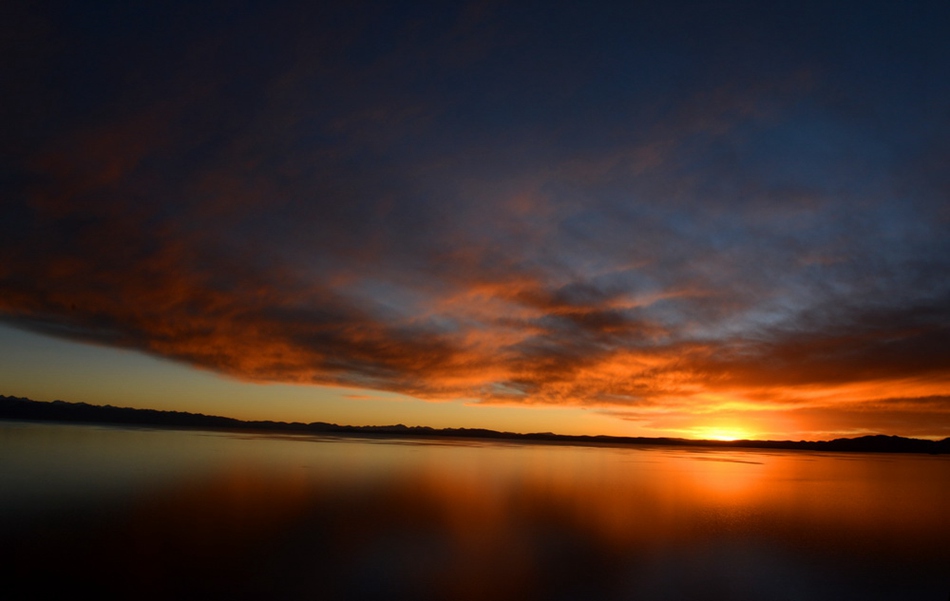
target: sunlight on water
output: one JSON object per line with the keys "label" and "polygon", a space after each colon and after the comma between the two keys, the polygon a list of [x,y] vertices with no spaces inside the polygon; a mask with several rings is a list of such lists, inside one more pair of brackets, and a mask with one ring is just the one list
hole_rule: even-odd
{"label": "sunlight on water", "polygon": [[66,581],[77,589],[138,599],[200,594],[236,598],[406,599],[944,599],[950,594],[950,460],[941,457],[641,448],[613,448],[473,442],[292,437],[7,423],[0,425],[0,527],[9,581],[31,584],[27,597],[43,596],[44,588]]}

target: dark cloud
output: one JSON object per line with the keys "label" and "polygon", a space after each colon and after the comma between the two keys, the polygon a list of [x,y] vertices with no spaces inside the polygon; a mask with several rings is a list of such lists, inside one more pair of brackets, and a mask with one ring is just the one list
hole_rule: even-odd
{"label": "dark cloud", "polygon": [[947,379],[950,360],[950,297],[934,298],[932,304],[876,307],[873,300],[860,307],[835,306],[809,310],[796,316],[794,321],[761,333],[759,340],[742,340],[710,360],[709,371],[713,373],[728,373],[746,383],[758,383],[778,386],[811,383],[841,384],[846,382],[928,377],[943,380]]}
{"label": "dark cloud", "polygon": [[434,398],[461,397],[493,401],[651,406],[700,404],[703,391],[728,392],[749,401],[805,402],[813,388],[911,382],[921,397],[945,396],[949,369],[950,239],[945,169],[948,137],[946,7],[925,3],[889,7],[687,3],[630,6],[365,3],[348,7],[238,4],[141,8],[104,4],[40,3],[17,8],[19,27],[4,26],[5,78],[14,84],[0,102],[4,126],[0,252],[0,311],[5,322],[57,336],[134,348],[247,379],[357,385]]}

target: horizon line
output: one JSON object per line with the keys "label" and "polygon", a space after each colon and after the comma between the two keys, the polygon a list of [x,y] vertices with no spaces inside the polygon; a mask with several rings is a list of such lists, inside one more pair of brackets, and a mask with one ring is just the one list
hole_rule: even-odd
{"label": "horizon line", "polygon": [[805,440],[738,439],[730,440],[685,438],[665,436],[658,437],[576,434],[560,434],[552,432],[528,432],[522,433],[482,428],[457,427],[435,428],[430,426],[397,424],[377,425],[355,425],[318,421],[306,423],[269,420],[244,420],[237,418],[184,411],[126,407],[59,400],[38,401],[24,397],[0,395],[0,418],[5,420],[152,426],[158,428],[217,429],[251,429],[275,432],[336,434],[409,435],[416,437],[465,437],[518,440],[536,442],[603,443],[701,446],[719,448],[766,448],[792,450],[813,450],[871,452],[915,452],[935,454],[950,453],[950,437],[939,440],[914,438],[878,433],[853,437],[811,441]]}

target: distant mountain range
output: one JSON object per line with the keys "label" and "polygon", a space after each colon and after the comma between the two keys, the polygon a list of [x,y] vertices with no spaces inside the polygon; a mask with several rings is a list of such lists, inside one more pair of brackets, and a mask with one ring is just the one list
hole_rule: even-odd
{"label": "distant mountain range", "polygon": [[61,401],[42,402],[24,398],[0,395],[0,419],[9,420],[128,425],[161,428],[271,432],[284,433],[351,435],[381,437],[460,438],[595,445],[635,445],[703,447],[727,449],[736,448],[804,450],[818,451],[950,454],[950,437],[937,441],[882,435],[842,438],[829,441],[774,441],[752,440],[722,441],[670,438],[570,435],[547,433],[522,434],[484,429],[458,428],[435,429],[430,427],[397,425],[381,426],[353,426],[319,422],[303,423],[299,422],[247,421],[224,417],[184,412],[102,406]]}

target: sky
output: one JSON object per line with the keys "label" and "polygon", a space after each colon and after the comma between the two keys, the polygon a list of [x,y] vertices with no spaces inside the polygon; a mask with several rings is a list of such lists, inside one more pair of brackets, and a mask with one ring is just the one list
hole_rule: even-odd
{"label": "sky", "polygon": [[950,29],[950,5],[944,2],[526,2],[12,2],[0,27],[0,195],[0,394],[210,413],[241,418],[651,436],[820,439],[878,433],[931,438],[950,437]]}

